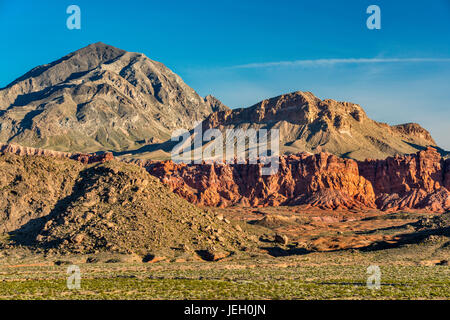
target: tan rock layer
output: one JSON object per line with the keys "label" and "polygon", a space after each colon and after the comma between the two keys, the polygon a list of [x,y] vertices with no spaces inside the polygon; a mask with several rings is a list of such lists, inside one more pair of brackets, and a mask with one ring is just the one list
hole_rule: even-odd
{"label": "tan rock layer", "polygon": [[64,158],[76,160],[86,164],[98,162],[103,162],[114,159],[113,154],[109,152],[97,155],[98,154],[75,153],[71,153],[55,151],[44,149],[28,147],[25,147],[13,144],[4,144],[0,143],[0,152],[5,153],[10,153],[18,155],[26,156],[44,156],[58,158]]}

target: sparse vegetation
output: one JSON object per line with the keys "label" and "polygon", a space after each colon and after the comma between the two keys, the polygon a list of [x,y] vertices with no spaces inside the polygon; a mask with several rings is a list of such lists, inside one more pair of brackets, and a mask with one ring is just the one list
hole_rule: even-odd
{"label": "sparse vegetation", "polygon": [[450,297],[449,266],[430,267],[420,266],[382,266],[381,290],[368,289],[366,285],[366,266],[339,266],[335,265],[321,266],[291,266],[271,264],[267,265],[262,264],[256,268],[254,264],[237,265],[220,263],[210,263],[206,266],[183,264],[155,266],[135,265],[111,265],[81,266],[83,274],[80,290],[69,290],[66,286],[65,267],[27,268],[13,274],[7,273],[1,268],[0,299],[446,299]]}

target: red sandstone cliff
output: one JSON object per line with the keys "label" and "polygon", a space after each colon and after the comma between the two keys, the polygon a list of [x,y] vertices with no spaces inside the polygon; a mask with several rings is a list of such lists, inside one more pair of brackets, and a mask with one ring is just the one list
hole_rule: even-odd
{"label": "red sandstone cliff", "polygon": [[326,153],[322,153],[314,155],[305,153],[281,157],[279,171],[271,176],[261,176],[260,165],[237,164],[227,165],[218,163],[195,165],[176,164],[170,161],[143,163],[148,171],[170,186],[173,191],[194,203],[211,206],[227,206],[236,204],[258,206],[304,204],[326,209],[351,208],[377,208],[389,211],[412,209],[422,209],[439,212],[450,209],[450,161],[442,159],[435,149],[429,148],[414,155],[391,157],[384,160],[368,160],[361,162],[348,159],[342,159]]}
{"label": "red sandstone cliff", "polygon": [[414,155],[391,157],[384,160],[368,160],[358,163],[360,174],[370,181],[374,188],[377,199],[376,202],[379,208],[385,210],[399,210],[409,208],[421,208],[433,211],[442,211],[450,209],[450,162],[441,158],[440,154],[433,148],[428,148],[427,150],[421,151]]}
{"label": "red sandstone cliff", "polygon": [[[171,161],[153,163],[147,167],[148,171],[159,178],[176,192],[191,201],[202,205],[217,206],[228,206],[234,204],[257,206],[263,205],[298,204],[307,202],[317,206],[329,209],[367,206],[374,207],[375,196],[370,183],[358,174],[358,168],[356,162],[321,153],[317,155],[304,154],[282,157],[278,173],[271,176],[261,176],[260,165],[235,164],[229,165],[215,163],[189,166],[182,164],[175,164]],[[322,191],[323,196],[319,198],[313,197]]]}

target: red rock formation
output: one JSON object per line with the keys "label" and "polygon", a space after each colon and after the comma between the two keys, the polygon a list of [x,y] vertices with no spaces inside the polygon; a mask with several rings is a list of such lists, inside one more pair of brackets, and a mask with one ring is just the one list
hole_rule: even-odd
{"label": "red rock formation", "polygon": [[111,152],[107,152],[99,155],[95,154],[73,153],[62,152],[43,149],[29,147],[25,147],[17,145],[11,144],[0,144],[0,152],[5,153],[11,153],[19,155],[38,156],[42,156],[58,158],[66,158],[76,160],[86,164],[109,161],[115,158]]}
{"label": "red rock formation", "polygon": [[69,158],[73,155],[70,153],[54,151],[43,149],[29,147],[25,147],[17,145],[11,144],[1,144],[0,142],[0,152],[6,153],[11,153],[19,155],[25,155],[46,156],[60,158]]}
{"label": "red rock formation", "polygon": [[[261,165],[243,164],[235,164],[227,165],[218,163],[195,165],[176,164],[170,161],[152,163],[146,167],[150,173],[158,177],[174,191],[190,201],[203,205],[214,206],[227,206],[235,204],[258,206],[313,203],[319,207],[333,209],[355,207],[375,207],[375,196],[371,184],[363,177],[359,176],[357,163],[352,160],[339,158],[330,154],[322,153],[316,155],[304,154],[285,156],[280,159],[280,168],[276,174],[269,176],[261,176]],[[319,192],[329,195],[316,199],[312,198]]]}
{"label": "red rock formation", "polygon": [[111,152],[107,152],[99,155],[93,154],[77,154],[73,155],[69,158],[79,161],[85,164],[95,163],[97,162],[101,162],[103,163],[107,161],[113,160],[114,158],[113,154]]}
{"label": "red rock formation", "polygon": [[433,148],[429,148],[414,155],[391,157],[384,160],[368,160],[358,163],[360,174],[372,183],[377,197],[377,205],[380,209],[387,210],[400,210],[410,208],[418,208],[429,209],[433,211],[442,211],[450,208],[449,183],[449,164],[448,160],[444,161],[438,152]]}
{"label": "red rock formation", "polygon": [[391,157],[384,160],[368,160],[361,162],[348,159],[342,159],[326,153],[322,153],[314,155],[305,153],[281,157],[279,171],[271,176],[261,176],[260,165],[238,164],[222,164],[218,163],[196,165],[176,164],[171,161],[143,163],[148,171],[159,178],[178,194],[196,204],[222,207],[232,205],[269,206],[299,204],[305,204],[326,209],[367,208],[377,208],[389,211],[409,209],[422,209],[439,212],[450,209],[450,194],[448,190],[450,182],[450,161],[442,159],[435,149],[429,148],[414,155]]}

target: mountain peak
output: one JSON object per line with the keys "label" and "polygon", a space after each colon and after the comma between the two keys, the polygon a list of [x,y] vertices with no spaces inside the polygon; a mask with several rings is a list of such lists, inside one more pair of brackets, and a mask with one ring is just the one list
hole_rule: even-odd
{"label": "mountain peak", "polygon": [[98,60],[98,64],[99,63],[105,62],[109,60],[114,59],[126,53],[127,51],[120,49],[110,45],[108,45],[102,42],[98,42],[89,45],[74,52],[66,56],[67,57],[79,56],[79,57]]}
{"label": "mountain peak", "polygon": [[102,64],[124,55],[127,51],[105,44],[101,42],[97,42],[89,45],[76,51],[72,52],[57,60],[50,63],[38,66],[23,75],[15,80],[3,89],[11,88],[15,85],[20,85],[24,82],[30,82],[31,87],[27,87],[24,91],[37,91],[42,89],[42,87],[49,87],[59,83],[71,76],[71,74],[78,72],[79,73],[86,72]]}
{"label": "mountain peak", "polygon": [[76,51],[76,52],[89,51],[113,51],[126,52],[126,51],[119,48],[115,47],[111,45],[106,44],[102,42],[97,42],[88,45]]}
{"label": "mountain peak", "polygon": [[213,110],[224,108],[218,100],[204,100],[178,76],[161,63],[145,58],[140,54],[123,50],[101,42],[97,42],[68,54],[56,61],[36,67],[0,91],[0,142],[14,142],[22,145],[42,147],[54,150],[89,152],[112,150],[122,151],[137,148],[150,141],[165,141],[177,127],[191,129],[197,121],[201,121]]}

